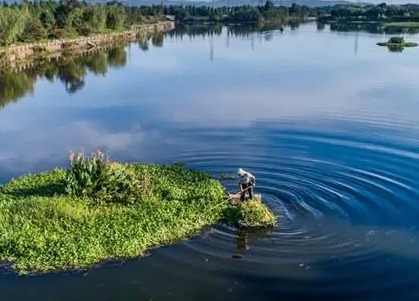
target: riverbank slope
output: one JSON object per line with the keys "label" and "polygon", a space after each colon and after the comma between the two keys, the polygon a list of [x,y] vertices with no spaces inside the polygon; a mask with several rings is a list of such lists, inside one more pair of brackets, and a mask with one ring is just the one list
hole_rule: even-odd
{"label": "riverbank slope", "polygon": [[70,53],[81,53],[117,43],[124,43],[144,38],[148,35],[159,33],[163,33],[174,29],[174,22],[170,21],[160,21],[152,24],[144,24],[132,26],[130,30],[106,34],[101,34],[71,39],[59,39],[41,42],[15,45],[9,46],[0,50],[0,66],[14,66],[25,61],[41,57],[44,58],[59,56]]}

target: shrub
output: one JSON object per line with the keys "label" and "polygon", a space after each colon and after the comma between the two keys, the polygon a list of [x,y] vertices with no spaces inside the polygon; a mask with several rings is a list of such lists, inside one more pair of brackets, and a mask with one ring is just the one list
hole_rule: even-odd
{"label": "shrub", "polygon": [[41,21],[34,19],[30,19],[26,24],[23,32],[20,37],[20,39],[24,42],[33,42],[41,40],[47,37],[47,32],[43,25]]}
{"label": "shrub", "polygon": [[402,37],[391,37],[388,42],[390,43],[399,44],[400,44],[404,43],[404,38]]}
{"label": "shrub", "polygon": [[78,37],[77,32],[73,31],[75,30],[69,29],[53,28],[50,35],[50,38],[55,39],[63,39],[74,38]]}
{"label": "shrub", "polygon": [[66,191],[70,196],[88,198],[94,202],[103,202],[132,203],[139,200],[148,193],[146,179],[142,179],[142,184],[130,167],[117,163],[108,161],[104,154],[98,150],[88,158],[81,153],[75,154],[70,154],[70,166],[66,173]]}
{"label": "shrub", "polygon": [[77,33],[82,36],[90,36],[88,35],[92,34],[93,30],[88,26],[81,26],[81,27],[77,29]]}

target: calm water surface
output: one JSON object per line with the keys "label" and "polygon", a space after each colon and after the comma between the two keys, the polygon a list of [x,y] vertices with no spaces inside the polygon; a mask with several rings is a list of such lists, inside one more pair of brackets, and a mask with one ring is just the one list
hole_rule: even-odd
{"label": "calm water surface", "polygon": [[[368,33],[332,32],[327,27],[321,31],[312,23],[293,29],[250,32],[243,30],[214,29],[211,34],[174,34],[156,37],[148,43],[134,43],[124,48],[49,64],[18,74],[3,73],[0,82],[0,180],[4,182],[19,175],[65,165],[68,151],[106,149],[115,160],[166,163],[179,162],[215,175],[234,172],[240,166],[254,173],[258,180],[258,190],[268,205],[281,216],[276,229],[263,232],[240,232],[224,226],[217,226],[187,241],[153,250],[147,257],[103,266],[81,272],[28,277],[18,277],[4,270],[0,274],[0,300],[334,300],[419,300],[419,49],[407,49],[401,53],[393,53],[374,45],[387,37]],[[419,35],[410,35],[410,40],[419,41]],[[233,190],[234,183],[225,183]]]}

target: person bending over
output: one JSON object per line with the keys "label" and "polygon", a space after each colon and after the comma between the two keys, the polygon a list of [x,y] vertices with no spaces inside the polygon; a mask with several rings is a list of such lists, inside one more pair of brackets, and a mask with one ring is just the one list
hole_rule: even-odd
{"label": "person bending over", "polygon": [[253,199],[253,188],[255,185],[255,176],[241,168],[239,168],[237,174],[238,172],[239,180],[239,188],[241,192],[241,201],[244,201],[246,192],[248,192],[249,196],[249,199]]}

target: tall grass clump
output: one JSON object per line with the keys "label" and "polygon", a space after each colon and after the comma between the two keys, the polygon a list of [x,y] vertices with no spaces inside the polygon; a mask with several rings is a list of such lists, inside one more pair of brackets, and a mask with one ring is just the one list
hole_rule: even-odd
{"label": "tall grass clump", "polygon": [[70,166],[66,172],[66,192],[73,197],[89,198],[93,202],[102,202],[133,203],[147,196],[149,192],[149,179],[144,176],[144,174],[136,175],[133,170],[129,166],[109,161],[102,152],[98,150],[89,157],[85,156],[81,153],[75,154],[71,153],[69,157]]}

